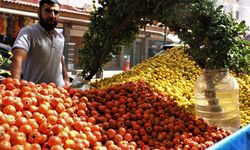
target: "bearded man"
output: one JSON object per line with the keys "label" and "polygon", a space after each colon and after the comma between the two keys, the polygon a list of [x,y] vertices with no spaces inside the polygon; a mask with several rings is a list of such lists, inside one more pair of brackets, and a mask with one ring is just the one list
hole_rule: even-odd
{"label": "bearded man", "polygon": [[13,55],[12,62],[10,66],[11,77],[18,79],[22,79],[36,83],[49,83],[53,82],[58,86],[70,85],[70,82],[65,65],[64,60],[63,52],[64,48],[64,42],[65,40],[63,34],[55,29],[57,25],[59,17],[60,11],[60,3],[56,0],[40,0],[39,5],[38,12],[39,22],[33,25],[22,28],[17,36],[12,48]]}

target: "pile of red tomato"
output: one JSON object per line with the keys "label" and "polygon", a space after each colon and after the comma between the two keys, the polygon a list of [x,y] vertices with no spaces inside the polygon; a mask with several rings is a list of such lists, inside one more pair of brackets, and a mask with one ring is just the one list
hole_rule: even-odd
{"label": "pile of red tomato", "polygon": [[230,133],[220,128],[208,125],[203,119],[197,118],[183,108],[180,107],[166,96],[160,93],[154,92],[145,82],[129,82],[113,86],[103,89],[92,89],[83,91],[67,87],[56,87],[54,83],[45,84],[47,83],[36,84],[22,80],[21,81],[10,78],[5,78],[0,85],[0,150],[58,150],[65,149],[69,150],[73,149],[77,150],[90,149],[98,150],[102,149],[113,150],[158,149],[164,150],[165,149],[204,149],[210,146],[229,135]]}

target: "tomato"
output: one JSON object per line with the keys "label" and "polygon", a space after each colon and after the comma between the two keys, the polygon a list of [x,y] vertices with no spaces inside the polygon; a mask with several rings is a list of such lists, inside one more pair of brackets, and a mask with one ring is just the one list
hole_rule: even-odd
{"label": "tomato", "polygon": [[64,148],[69,148],[74,149],[75,147],[75,141],[71,139],[67,139],[64,143]]}
{"label": "tomato", "polygon": [[42,105],[41,103],[38,107],[38,110],[36,110],[42,114],[46,114],[48,111],[49,110],[49,106],[48,106],[44,103]]}
{"label": "tomato", "polygon": [[[58,117],[58,112],[57,114],[56,110],[53,110],[51,109],[47,111],[46,116],[51,116],[52,115]],[[58,119],[58,118],[57,117],[57,119]]]}
{"label": "tomato", "polygon": [[123,140],[118,143],[118,147],[122,149],[128,149],[129,144],[128,141]]}
{"label": "tomato", "polygon": [[77,110],[77,113],[75,113],[79,116],[86,116],[86,114],[84,110]]}
{"label": "tomato", "polygon": [[14,84],[12,83],[7,83],[6,85],[6,89],[9,90],[14,90],[16,88]]}
{"label": "tomato", "polygon": [[24,145],[24,144],[26,141],[26,137],[25,133],[21,132],[16,132],[18,133],[13,133],[11,136],[11,137],[10,141],[12,145],[18,145],[16,144]]}
{"label": "tomato", "polygon": [[50,150],[64,150],[64,148],[60,145],[55,145],[51,147]]}
{"label": "tomato", "polygon": [[31,104],[32,106],[32,102],[31,98],[27,97],[23,97],[22,99],[21,97],[21,101],[23,104],[24,109],[25,108],[29,108],[30,106]]}
{"label": "tomato", "polygon": [[25,150],[24,145],[15,145],[11,147],[11,150]]}
{"label": "tomato", "polygon": [[87,121],[93,124],[95,124],[96,121],[94,117],[88,117]]}
{"label": "tomato", "polygon": [[5,132],[6,131],[10,129],[10,125],[8,123],[4,123],[0,125],[4,128]]}
{"label": "tomato", "polygon": [[27,124],[24,124],[20,126],[19,131],[24,133],[27,134],[31,133],[32,132],[32,128],[31,125]]}
{"label": "tomato", "polygon": [[51,130],[55,136],[56,135],[59,134],[64,128],[64,126],[60,124],[56,124],[54,125],[53,125]]}
{"label": "tomato", "polygon": [[46,122],[43,122],[45,123],[40,124],[39,128],[39,132],[42,133],[49,134],[52,129],[52,125]]}
{"label": "tomato", "polygon": [[41,150],[41,148],[40,144],[36,143],[32,143],[31,146],[31,150]]}
{"label": "tomato", "polygon": [[90,141],[86,139],[84,139],[83,138],[82,143],[84,146],[84,148],[89,148],[90,146]]}
{"label": "tomato", "polygon": [[58,104],[55,109],[58,113],[61,113],[65,111],[65,105],[64,107],[63,103],[58,103]]}
{"label": "tomato", "polygon": [[40,139],[41,133],[37,131],[32,131],[28,136],[28,142],[33,143],[39,143],[40,141]]}
{"label": "tomato", "polygon": [[25,80],[21,79],[20,82],[20,87],[27,86],[28,86],[28,82]]}
{"label": "tomato", "polygon": [[57,145],[61,145],[62,143],[62,139],[58,136],[53,136],[53,135],[49,137],[48,140],[48,145],[51,147]]}
{"label": "tomato", "polygon": [[115,130],[110,128],[111,129],[108,129],[106,134],[107,134],[110,139],[113,139],[115,137],[116,133],[116,131]]}
{"label": "tomato", "polygon": [[[31,92],[31,90],[32,92],[31,87],[27,86],[22,86],[21,88],[21,92],[23,93],[27,92]],[[20,84],[22,85],[22,83]]]}
{"label": "tomato", "polygon": [[66,131],[63,131],[59,132],[57,136],[61,138],[63,140],[61,141],[66,141],[69,137],[68,133]]}
{"label": "tomato", "polygon": [[21,93],[21,97],[20,95],[21,98],[27,97],[32,98],[30,97],[35,97],[36,96],[35,93],[27,91],[28,92]]}
{"label": "tomato", "polygon": [[10,126],[15,125],[15,117],[12,115],[7,115],[6,117],[7,121],[6,124],[7,122]]}
{"label": "tomato", "polygon": [[56,88],[57,87],[55,83],[53,82],[51,82],[47,85],[53,86],[51,87]]}
{"label": "tomato", "polygon": [[6,86],[4,84],[0,83],[0,90],[5,90],[6,88]]}
{"label": "tomato", "polygon": [[31,144],[26,142],[24,145],[23,145],[25,150],[32,150],[32,145]]}
{"label": "tomato", "polygon": [[9,105],[13,105],[15,101],[15,98],[12,96],[6,96],[2,98],[2,104],[5,106]]}
{"label": "tomato", "polygon": [[13,79],[12,83],[14,84],[16,88],[19,88],[21,84],[19,80],[17,79]]}
{"label": "tomato", "polygon": [[112,144],[111,144],[108,146],[108,150],[119,150],[122,149],[117,146],[118,145]]}
{"label": "tomato", "polygon": [[[64,103],[65,105],[65,103],[69,105],[69,107],[72,107],[73,106],[73,102],[71,98],[69,97],[67,98],[62,98]],[[61,98],[60,97],[60,99],[61,99]]]}
{"label": "tomato", "polygon": [[7,141],[11,140],[10,139],[10,135],[7,133],[0,131],[0,141],[6,140]]}
{"label": "tomato", "polygon": [[48,95],[49,95],[49,93],[48,89],[41,89],[39,92],[40,94],[45,96]]}
{"label": "tomato", "polygon": [[47,122],[51,124],[51,125],[55,125],[56,124],[58,119],[57,116],[53,115],[51,115],[47,117]]}
{"label": "tomato", "polygon": [[123,136],[125,136],[126,132],[126,129],[123,127],[121,127],[119,128],[117,133]]}
{"label": "tomato", "polygon": [[16,100],[13,104],[13,105],[16,109],[18,111],[22,111],[24,106],[22,102],[20,101],[22,100]]}
{"label": "tomato", "polygon": [[69,107],[71,108],[67,108],[66,111],[69,115],[73,115],[75,113],[76,109],[73,107]]}
{"label": "tomato", "polygon": [[83,143],[81,142],[77,142],[76,144],[75,142],[74,150],[84,150],[82,149],[86,148],[88,147],[85,147]]}
{"label": "tomato", "polygon": [[51,101],[51,106],[54,107],[55,107],[61,102],[59,98],[52,98]]}
{"label": "tomato", "polygon": [[101,129],[100,125],[95,124],[95,125],[92,126],[91,129],[92,132],[97,131],[101,131]]}
{"label": "tomato", "polygon": [[10,127],[7,131],[6,129],[6,133],[7,133],[12,136],[13,134],[18,133],[18,127],[13,125],[14,126],[10,126]]}
{"label": "tomato", "polygon": [[3,108],[3,112],[6,114],[10,114],[14,115],[16,112],[16,108],[12,105],[8,105]]}
{"label": "tomato", "polygon": [[48,138],[47,134],[41,134],[39,141],[40,144],[44,144],[47,140]]}
{"label": "tomato", "polygon": [[39,125],[40,124],[41,124],[47,121],[47,119],[43,114],[37,113],[35,112],[33,115],[33,117]]}
{"label": "tomato", "polygon": [[95,131],[92,133],[96,136],[97,140],[97,141],[101,141],[102,139],[102,135],[100,131]]}
{"label": "tomato", "polygon": [[59,117],[57,123],[62,125],[65,126],[67,125],[67,122],[64,120],[66,119],[60,118]]}
{"label": "tomato", "polygon": [[76,92],[77,94],[78,89],[76,88],[70,88],[68,92],[72,97]]}
{"label": "tomato", "polygon": [[29,111],[23,111],[23,115],[25,118],[30,119],[32,117],[32,113]]}
{"label": "tomato", "polygon": [[32,102],[32,105],[36,106],[38,104],[38,100],[37,100],[36,96],[32,96],[34,97],[30,97]]}
{"label": "tomato", "polygon": [[126,133],[124,136],[124,139],[129,142],[133,141],[131,140],[133,139],[131,134],[130,133]]}
{"label": "tomato", "polygon": [[7,90],[6,89],[2,95],[4,97],[8,96],[12,96],[13,98],[14,94],[15,96],[14,91]]}
{"label": "tomato", "polygon": [[7,117],[4,115],[0,115],[0,123],[1,125],[7,122]]}

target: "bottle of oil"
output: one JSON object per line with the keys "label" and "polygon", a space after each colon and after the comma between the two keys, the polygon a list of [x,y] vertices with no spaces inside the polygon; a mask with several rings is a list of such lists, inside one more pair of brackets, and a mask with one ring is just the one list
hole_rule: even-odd
{"label": "bottle of oil", "polygon": [[228,69],[223,68],[221,69],[204,69],[201,75],[197,79],[194,88],[195,103],[196,113],[197,116],[205,119],[209,124],[217,126],[232,132],[234,132],[240,128],[240,124],[239,101],[239,87],[236,79],[230,74]]}

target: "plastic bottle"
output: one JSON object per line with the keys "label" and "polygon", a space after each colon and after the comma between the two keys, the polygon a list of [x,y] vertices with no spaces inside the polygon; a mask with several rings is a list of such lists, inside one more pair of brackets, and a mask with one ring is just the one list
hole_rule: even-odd
{"label": "plastic bottle", "polygon": [[239,88],[237,80],[230,74],[228,70],[223,68],[224,69],[211,70],[205,69],[201,75],[197,78],[194,89],[195,102],[196,114],[197,116],[205,119],[209,124],[217,126],[229,131],[234,132],[240,128],[240,124],[239,101]]}

